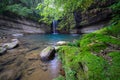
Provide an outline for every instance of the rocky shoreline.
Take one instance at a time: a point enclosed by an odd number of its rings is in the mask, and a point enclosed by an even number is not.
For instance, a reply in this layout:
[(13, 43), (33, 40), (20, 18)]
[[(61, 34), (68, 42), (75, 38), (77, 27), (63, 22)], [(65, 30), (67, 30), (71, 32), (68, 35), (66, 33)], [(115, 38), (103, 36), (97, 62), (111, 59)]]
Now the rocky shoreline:
[[(52, 73), (50, 76), (50, 69), (51, 71), (50, 66), (51, 66), (49, 62), (45, 63), (47, 62), (41, 62), (39, 54), (41, 49), (38, 48), (34, 49), (32, 48), (34, 47), (27, 47), (25, 46), (26, 42), (20, 40), (19, 45), (19, 47), (13, 49), (7, 50), (8, 51), (4, 54), (0, 56), (0, 80), (34, 80), (32, 79), (39, 80), (51, 80), (56, 77), (60, 74), (61, 70), (60, 65), (59, 68), (56, 70), (58, 70), (56, 76), (53, 77)], [(0, 43), (5, 42), (9, 42), (12, 37), (11, 35), (11, 38), (7, 36), (5, 39), (3, 38), (0, 39)], [(61, 66), (60, 62), (57, 62), (59, 66), (60, 64)]]

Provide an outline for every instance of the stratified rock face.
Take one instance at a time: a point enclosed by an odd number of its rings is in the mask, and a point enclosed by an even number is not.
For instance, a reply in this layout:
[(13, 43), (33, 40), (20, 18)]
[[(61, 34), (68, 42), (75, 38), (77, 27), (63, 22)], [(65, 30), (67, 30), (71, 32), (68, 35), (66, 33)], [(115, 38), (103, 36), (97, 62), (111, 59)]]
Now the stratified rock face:
[(51, 31), (50, 27), (44, 24), (40, 24), (34, 21), (28, 20), (23, 18), (23, 19), (18, 18), (14, 18), (1, 15), (0, 16), (0, 29), (1, 31), (0, 32), (4, 31), (3, 32), (7, 31), (7, 33), (12, 33), (10, 34), (19, 33), (50, 33)]
[(89, 7), (87, 11), (83, 12), (82, 12), (79, 10), (74, 12), (75, 19), (76, 23), (76, 26), (80, 28), (80, 26), (85, 26), (93, 24), (98, 22), (103, 21), (110, 18), (111, 14), (112, 14), (112, 10), (109, 8), (108, 7), (114, 3), (114, 0), (107, 0), (101, 1), (103, 0), (99, 1), (101, 0), (95, 0), (93, 4)]
[(40, 52), (40, 57), (42, 61), (47, 61), (54, 58), (55, 54), (55, 48), (51, 46), (49, 46), (42, 50), (41, 54)]
[(58, 31), (61, 33), (90, 33), (94, 31), (98, 30), (106, 26), (107, 25), (108, 25), (110, 18), (111, 20), (112, 10), (111, 11), (110, 6), (114, 4), (115, 2), (115, 0), (94, 0), (94, 1), (91, 5), (86, 11), (82, 11), (80, 8), (76, 10), (73, 12), (74, 16), (75, 23), (70, 24), (73, 25), (71, 24), (75, 24), (74, 28), (72, 29), (71, 30), (69, 26), (71, 25), (66, 25), (68, 26), (68, 29), (64, 28), (61, 30)]
[(109, 9), (107, 8), (104, 8), (100, 9), (93, 9), (89, 11), (85, 12), (87, 13), (82, 13), (82, 22), (81, 20), (80, 25), (84, 26), (96, 23), (96, 22), (103, 21), (106, 19), (110, 18), (110, 16), (112, 13), (113, 12)]

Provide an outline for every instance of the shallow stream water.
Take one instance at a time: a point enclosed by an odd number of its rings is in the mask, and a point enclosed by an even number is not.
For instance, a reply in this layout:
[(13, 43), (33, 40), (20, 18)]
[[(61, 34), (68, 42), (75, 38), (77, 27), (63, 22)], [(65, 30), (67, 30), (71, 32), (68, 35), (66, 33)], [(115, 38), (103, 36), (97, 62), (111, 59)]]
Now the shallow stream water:
[[(72, 42), (72, 41), (80, 38), (80, 35), (74, 34), (28, 34), (30, 35), (25, 35), (21, 37), (17, 37), (24, 42), (24, 46), (25, 46), (31, 49), (30, 51), (35, 50), (38, 52), (39, 52), (46, 47), (50, 45), (54, 45), (57, 43), (55, 42), (62, 41), (68, 41)], [(31, 78), (35, 78), (35, 80), (51, 80), (55, 78), (59, 75), (60, 68), (61, 66), (61, 62), (59, 60), (57, 54), (56, 57), (52, 60), (48, 62), (47, 63), (47, 71), (39, 70), (37, 70), (35, 74), (30, 78), (28, 79), (31, 80), (33, 79)], [(40, 61), (43, 65), (45, 63), (43, 63)]]

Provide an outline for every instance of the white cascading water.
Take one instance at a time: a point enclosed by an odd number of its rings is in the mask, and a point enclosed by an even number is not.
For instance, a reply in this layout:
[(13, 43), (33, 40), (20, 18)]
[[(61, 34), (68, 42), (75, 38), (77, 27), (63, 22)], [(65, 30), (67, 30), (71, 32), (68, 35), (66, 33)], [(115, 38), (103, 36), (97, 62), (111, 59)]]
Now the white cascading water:
[(57, 34), (56, 28), (57, 26), (57, 20), (53, 20), (53, 34)]

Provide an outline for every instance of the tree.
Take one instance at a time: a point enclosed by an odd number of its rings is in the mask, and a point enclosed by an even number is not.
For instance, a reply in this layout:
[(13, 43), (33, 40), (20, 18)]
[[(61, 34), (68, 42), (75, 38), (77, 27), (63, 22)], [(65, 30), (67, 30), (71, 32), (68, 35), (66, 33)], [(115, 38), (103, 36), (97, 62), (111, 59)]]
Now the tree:
[[(40, 19), (40, 21), (43, 21), (49, 24), (55, 19), (55, 20), (59, 20), (61, 19), (63, 20), (61, 25), (60, 26), (64, 27), (69, 25), (70, 26), (72, 27), (76, 25), (70, 24), (71, 23), (75, 23), (73, 22), (74, 20), (73, 12), (76, 10), (81, 9), (81, 11), (85, 11), (93, 2), (93, 0), (43, 0), (45, 1), (41, 3), (37, 6), (37, 9), (41, 10), (40, 11), (39, 13), (43, 18)], [(63, 23), (64, 21), (64, 25)]]
[(37, 4), (42, 2), (42, 0), (0, 0), (0, 13), (7, 11), (17, 14), (17, 15), (26, 17), (34, 19), (38, 19), (39, 17), (38, 10), (36, 10)]

